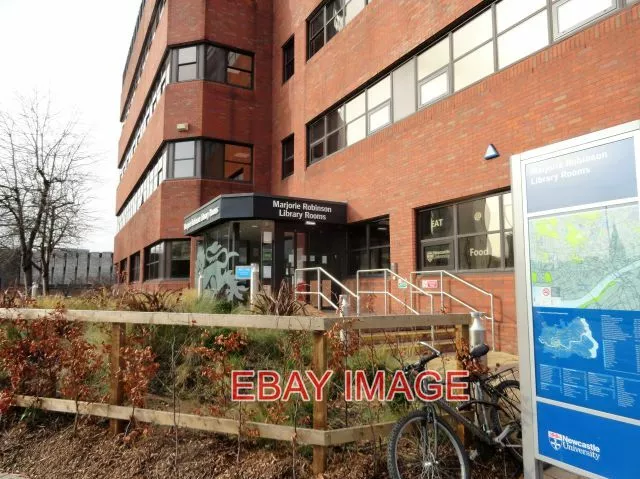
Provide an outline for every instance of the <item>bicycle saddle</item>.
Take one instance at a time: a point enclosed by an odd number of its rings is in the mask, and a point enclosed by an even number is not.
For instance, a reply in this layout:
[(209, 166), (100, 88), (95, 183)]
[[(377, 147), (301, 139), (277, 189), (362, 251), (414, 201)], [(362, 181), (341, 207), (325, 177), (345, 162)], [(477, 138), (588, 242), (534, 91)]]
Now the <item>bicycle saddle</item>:
[(489, 346), (485, 344), (475, 346), (469, 353), (469, 355), (472, 359), (476, 359), (486, 355), (490, 350)]

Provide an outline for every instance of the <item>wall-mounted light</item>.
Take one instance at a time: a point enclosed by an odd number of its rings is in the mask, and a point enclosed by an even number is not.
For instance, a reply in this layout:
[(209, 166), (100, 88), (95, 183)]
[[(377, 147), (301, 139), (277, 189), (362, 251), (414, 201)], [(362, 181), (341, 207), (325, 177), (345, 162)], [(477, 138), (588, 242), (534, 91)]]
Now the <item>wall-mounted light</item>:
[(185, 132), (189, 131), (189, 124), (187, 123), (180, 123), (176, 125), (176, 127), (178, 132)]
[(500, 154), (494, 144), (489, 144), (489, 145), (484, 156), (485, 161), (486, 160), (491, 160), (500, 157)]

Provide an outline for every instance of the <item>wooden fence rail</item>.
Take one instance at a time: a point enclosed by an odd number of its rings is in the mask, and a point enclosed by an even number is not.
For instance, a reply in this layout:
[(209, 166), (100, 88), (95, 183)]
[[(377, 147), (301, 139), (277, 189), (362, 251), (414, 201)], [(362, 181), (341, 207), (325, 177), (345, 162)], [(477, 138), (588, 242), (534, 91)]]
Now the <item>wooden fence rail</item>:
[[(111, 432), (120, 433), (127, 421), (133, 419), (162, 426), (172, 426), (204, 431), (236, 435), (251, 432), (257, 437), (290, 442), (295, 439), (299, 443), (313, 446), (313, 471), (315, 475), (325, 471), (328, 447), (366, 440), (375, 440), (385, 437), (393, 426), (391, 422), (328, 430), (326, 393), (323, 401), (313, 401), (313, 428), (299, 428), (255, 422), (241, 423), (237, 420), (124, 406), (123, 388), (118, 373), (121, 367), (120, 348), (124, 345), (126, 324), (268, 329), (286, 331), (309, 331), (313, 333), (313, 370), (320, 378), (327, 369), (328, 353), (327, 333), (339, 322), (345, 329), (374, 331), (401, 328), (456, 327), (456, 339), (469, 338), (470, 317), (466, 314), (453, 314), (357, 317), (338, 318), (334, 317), (309, 317), (305, 316), (287, 317), (248, 315), (106, 311), (84, 311), (70, 310), (65, 314), (68, 321), (112, 324), (112, 346), (110, 360), (110, 404), (79, 402), (71, 400), (16, 396), (16, 406), (36, 409), (109, 418)], [(51, 310), (23, 309), (0, 309), (0, 319), (35, 319), (45, 315)]]

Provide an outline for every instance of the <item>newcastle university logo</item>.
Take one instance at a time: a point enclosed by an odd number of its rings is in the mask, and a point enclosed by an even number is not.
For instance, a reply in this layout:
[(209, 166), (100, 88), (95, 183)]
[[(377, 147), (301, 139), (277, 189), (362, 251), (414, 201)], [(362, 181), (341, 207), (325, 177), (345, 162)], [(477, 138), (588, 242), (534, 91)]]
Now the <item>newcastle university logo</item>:
[(595, 444), (583, 442), (572, 438), (568, 436), (551, 431), (548, 431), (548, 439), (551, 446), (555, 451), (559, 451), (562, 449), (588, 457), (597, 461), (599, 461), (601, 453), (600, 447)]
[(562, 447), (562, 435), (559, 434), (551, 431), (548, 431), (548, 436), (550, 444), (554, 450), (559, 451)]

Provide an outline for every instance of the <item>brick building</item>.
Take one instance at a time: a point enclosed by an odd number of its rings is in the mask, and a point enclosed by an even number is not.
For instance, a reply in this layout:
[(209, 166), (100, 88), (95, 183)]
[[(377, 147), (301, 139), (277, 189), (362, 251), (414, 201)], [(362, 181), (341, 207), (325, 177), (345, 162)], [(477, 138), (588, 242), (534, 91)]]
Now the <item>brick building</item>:
[[(515, 319), (509, 159), (510, 155), (640, 118), (640, 6), (637, 0), (546, 0), (456, 1), (416, 0), (144, 0), (141, 8), (123, 78), (121, 107), (123, 127), (117, 162), (121, 172), (116, 208), (118, 223), (114, 260), (129, 279), (153, 287), (193, 286), (202, 275), (203, 286), (231, 297), (242, 295), (245, 287), (234, 279), (233, 266), (258, 262), (262, 282), (270, 288), (293, 276), (295, 268), (322, 267), (353, 288), (383, 290), (381, 277), (367, 274), (367, 281), (356, 285), (357, 270), (390, 268), (420, 287), (436, 291), (436, 308), (464, 311), (464, 305), (440, 294), (440, 288), (475, 309), (490, 311), (490, 298), (451, 276), (412, 276), (411, 272), (444, 270), (492, 294), (497, 344), (502, 350), (515, 350)], [(427, 298), (417, 293), (412, 301), (402, 281), (389, 281), (396, 297), (418, 309), (426, 307)], [(408, 308), (389, 298), (396, 311)]]

